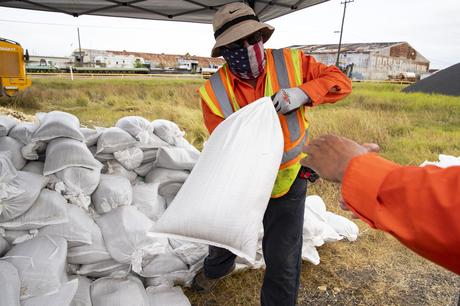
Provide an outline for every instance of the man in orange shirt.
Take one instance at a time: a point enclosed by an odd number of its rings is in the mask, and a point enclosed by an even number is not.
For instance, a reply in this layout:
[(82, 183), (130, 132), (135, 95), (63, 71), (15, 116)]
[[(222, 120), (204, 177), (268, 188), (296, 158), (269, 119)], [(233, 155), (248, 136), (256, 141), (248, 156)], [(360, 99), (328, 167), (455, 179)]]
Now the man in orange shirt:
[(402, 166), (387, 160), (369, 151), (369, 147), (359, 145), (353, 141), (342, 137), (331, 135), (324, 135), (312, 141), (303, 151), (309, 155), (300, 163), (317, 171), (322, 178), (342, 184), (342, 195), (344, 204), (371, 227), (388, 232), (394, 236), (403, 244), (418, 254), (460, 275), (460, 166), (441, 168), (433, 166), (420, 167), (410, 166)]
[[(263, 249), (266, 268), (261, 294), (261, 305), (295, 305), (300, 277), (303, 220), (307, 181), (299, 176), (301, 169), (302, 147), (307, 142), (309, 124), (306, 118), (306, 108), (324, 103), (332, 103), (344, 98), (351, 92), (351, 82), (336, 66), (329, 66), (316, 62), (313, 57), (305, 55), (299, 49), (265, 49), (264, 44), (270, 37), (275, 28), (259, 21), (253, 10), (245, 4), (235, 2), (223, 6), (216, 12), (213, 22), (214, 35), (216, 39), (212, 52), (213, 57), (223, 56), (227, 63), (199, 89), (205, 125), (210, 133), (224, 120), (239, 109), (265, 96), (273, 97), (273, 104), (279, 116), (284, 138), (284, 153), (270, 201), (264, 216), (263, 223), (264, 228)], [(225, 249), (210, 246), (209, 254), (204, 263), (204, 269), (198, 273), (193, 282), (193, 289), (200, 291), (210, 290), (218, 280), (232, 272), (235, 265), (235, 255)]]

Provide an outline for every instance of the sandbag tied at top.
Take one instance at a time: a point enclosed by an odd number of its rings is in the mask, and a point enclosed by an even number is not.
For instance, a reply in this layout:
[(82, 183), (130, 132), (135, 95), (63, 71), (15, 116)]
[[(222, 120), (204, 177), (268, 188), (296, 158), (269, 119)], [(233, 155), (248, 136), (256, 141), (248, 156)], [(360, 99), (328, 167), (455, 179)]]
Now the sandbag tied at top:
[(36, 114), (40, 122), (40, 127), (37, 129), (32, 137), (32, 141), (49, 141), (61, 137), (74, 139), (84, 143), (85, 138), (80, 129), (80, 124), (79, 119), (75, 116), (69, 113), (58, 111), (53, 111), (48, 113), (42, 113)]
[(9, 116), (0, 116), (0, 137), (8, 135), (10, 130), (16, 126), (19, 122), (17, 119)]
[(132, 170), (138, 167), (142, 164), (143, 160), (143, 152), (140, 148), (134, 147), (130, 148), (128, 148), (124, 150), (115, 152), (114, 157), (122, 166), (128, 170)]
[(132, 187), (128, 179), (124, 177), (115, 175), (110, 175), (102, 174), (101, 177), (100, 182), (96, 190), (92, 195), (92, 203), (96, 211), (101, 214), (106, 213), (115, 208), (119, 206), (126, 206), (131, 205), (133, 197), (133, 193)]
[(181, 147), (163, 147), (158, 149), (157, 155), (154, 164), (157, 167), (180, 170), (191, 170), (196, 163), (200, 155), (199, 151), (191, 150)]
[(79, 167), (69, 167), (55, 173), (56, 177), (62, 181), (66, 186), (68, 190), (68, 193), (73, 194), (77, 196), (81, 194), (88, 196), (92, 194), (96, 189), (99, 183), (101, 174), (99, 169), (91, 169)]
[[(93, 306), (120, 306), (124, 305), (143, 306), (150, 306), (146, 292), (142, 283), (137, 277), (131, 276), (120, 278), (111, 277), (96, 279), (91, 285), (91, 298)], [(165, 306), (170, 304), (166, 304)]]
[(117, 127), (113, 127), (104, 129), (98, 139), (97, 143), (97, 147), (96, 154), (103, 153), (112, 153), (123, 150), (136, 145), (136, 141), (130, 134), (123, 130)]
[(0, 222), (3, 222), (11, 220), (25, 213), (34, 203), (37, 199), (41, 191), (46, 185), (48, 181), (47, 177), (28, 172), (18, 171), (16, 176), (7, 182), (0, 180)]
[(52, 141), (48, 144), (46, 152), (46, 158), (44, 168), (44, 175), (49, 175), (67, 168), (70, 167), (80, 167), (97, 170), (102, 168), (102, 164), (95, 159), (87, 147), (84, 143), (67, 138), (60, 138)]
[(115, 160), (110, 160), (105, 163), (106, 167), (106, 171), (102, 173), (113, 175), (116, 176), (121, 176), (128, 179), (131, 183), (135, 182), (136, 178), (137, 178), (137, 174), (135, 171), (126, 169), (126, 168), (117, 161)]
[(21, 285), (19, 275), (17, 270), (14, 265), (6, 261), (0, 260), (0, 306), (20, 306), (20, 291)]
[(26, 162), (21, 152), (21, 149), (23, 146), (20, 142), (13, 138), (6, 136), (2, 136), (4, 137), (0, 137), (0, 152), (9, 152), (10, 156), (11, 156), (11, 160), (17, 170), (20, 170), (25, 166)]
[(21, 149), (22, 156), (28, 160), (36, 160), (39, 158), (39, 154), (45, 151), (46, 147), (46, 143), (42, 141), (32, 141), (32, 137), (36, 130), (38, 129), (39, 125), (34, 123), (18, 123), (15, 127), (11, 129), (8, 136), (13, 138), (19, 141), (23, 146)]
[(152, 255), (164, 252), (166, 246), (164, 240), (156, 238), (149, 237), (147, 232), (151, 229), (153, 222), (132, 206), (121, 206), (95, 219), (96, 223), (100, 228), (106, 245), (109, 252), (113, 259), (121, 263), (131, 263), (136, 260), (139, 266), (144, 255), (148, 253)]
[(4, 260), (14, 265), (18, 271), (21, 282), (21, 300), (32, 297), (50, 294), (57, 293), (62, 284), (62, 281), (66, 279), (65, 266), (65, 260), (67, 252), (67, 243), (63, 238), (50, 236), (45, 236), (41, 237), (36, 237), (30, 240), (16, 245), (5, 255)]
[(64, 197), (58, 193), (44, 188), (35, 202), (30, 209), (29, 209), (23, 214), (14, 219), (4, 222), (0, 222), (0, 227), (11, 230), (28, 230), (41, 228), (47, 225), (64, 223), (68, 221), (66, 206), (66, 201)]
[(210, 137), (196, 165), (177, 195), (164, 214), (155, 225), (153, 235), (164, 236), (219, 246), (229, 249), (235, 254), (253, 262), (256, 256), (259, 229), (272, 191), (282, 157), (284, 144), (282, 132), (278, 116), (269, 98), (262, 98), (232, 114), (216, 128)]
[(151, 122), (152, 127), (153, 125), (153, 130), (154, 134), (164, 141), (171, 145), (176, 145), (176, 141), (177, 142), (185, 136), (185, 132), (181, 131), (177, 124), (171, 121), (163, 119), (157, 119)]
[(150, 304), (150, 306), (160, 305), (177, 306), (191, 306), (190, 302), (183, 292), (181, 288), (179, 287), (157, 286), (159, 287), (148, 287), (146, 290)]

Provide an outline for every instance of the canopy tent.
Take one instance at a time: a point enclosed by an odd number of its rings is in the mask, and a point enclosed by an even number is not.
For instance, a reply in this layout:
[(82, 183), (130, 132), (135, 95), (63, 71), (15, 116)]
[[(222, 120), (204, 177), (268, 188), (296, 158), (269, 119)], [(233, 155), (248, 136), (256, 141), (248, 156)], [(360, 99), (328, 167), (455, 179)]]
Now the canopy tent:
[[(0, 6), (14, 8), (47, 11), (64, 13), (77, 17), (83, 15), (91, 15), (145, 19), (179, 21), (201, 23), (212, 23), (212, 18), (216, 10), (221, 6), (231, 2), (235, 2), (235, 0), (226, 1), (222, 0), (218, 1), (206, 0), (80, 0), (23, 0), (19, 1), (7, 0), (0, 0)], [(267, 21), (288, 14), (292, 12), (325, 2), (330, 0), (250, 0), (245, 2), (254, 8), (255, 12), (262, 21)]]

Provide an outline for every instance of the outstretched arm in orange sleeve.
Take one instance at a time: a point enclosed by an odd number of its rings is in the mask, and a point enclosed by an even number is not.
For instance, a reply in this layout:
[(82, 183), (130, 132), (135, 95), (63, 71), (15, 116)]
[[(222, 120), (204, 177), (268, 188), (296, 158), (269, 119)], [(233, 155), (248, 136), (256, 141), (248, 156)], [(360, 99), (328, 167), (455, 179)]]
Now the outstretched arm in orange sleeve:
[(304, 149), (309, 155), (302, 163), (317, 171), (323, 178), (342, 183), (342, 196), (347, 206), (357, 215), (372, 227), (388, 232), (413, 251), (426, 258), (460, 275), (460, 167), (440, 168), (431, 166), (425, 167), (402, 166), (384, 159), (374, 153), (368, 153), (365, 148), (348, 139), (330, 135), (326, 135), (314, 140)]

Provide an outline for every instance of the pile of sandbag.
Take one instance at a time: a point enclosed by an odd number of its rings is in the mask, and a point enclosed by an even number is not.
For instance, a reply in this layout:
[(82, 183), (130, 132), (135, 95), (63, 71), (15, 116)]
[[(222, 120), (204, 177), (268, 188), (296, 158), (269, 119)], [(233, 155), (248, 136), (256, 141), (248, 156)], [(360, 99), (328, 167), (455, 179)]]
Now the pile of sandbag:
[[(134, 116), (121, 118), (114, 127), (92, 129), (81, 126), (78, 118), (68, 113), (54, 111), (49, 113), (39, 113), (35, 123), (25, 123), (0, 115), (0, 257), (0, 278), (12, 286), (0, 288), (1, 305), (189, 305), (188, 300), (177, 285), (189, 285), (207, 253), (206, 245), (149, 236), (148, 233), (173, 199), (187, 178), (201, 153), (187, 142), (183, 133), (175, 123), (165, 120), (150, 121)], [(169, 298), (177, 304), (169, 303)]]
[[(282, 134), (276, 113), (270, 104), (261, 101), (244, 108), (227, 119), (216, 130), (201, 153), (184, 139), (184, 134), (175, 123), (161, 119), (151, 122), (142, 117), (132, 116), (122, 118), (112, 127), (81, 128), (78, 118), (71, 114), (57, 111), (37, 114), (37, 122), (25, 123), (0, 115), (0, 257), (0, 278), (10, 286), (0, 286), (0, 305), (191, 305), (178, 285), (190, 285), (197, 271), (202, 268), (209, 244), (226, 247), (240, 256), (241, 267), (259, 268), (264, 266), (261, 242), (263, 237), (262, 220), (282, 155)], [(356, 239), (357, 228), (340, 217), (327, 212), (320, 198), (309, 197), (306, 203), (303, 258), (317, 264), (319, 260), (315, 247), (343, 238)]]

